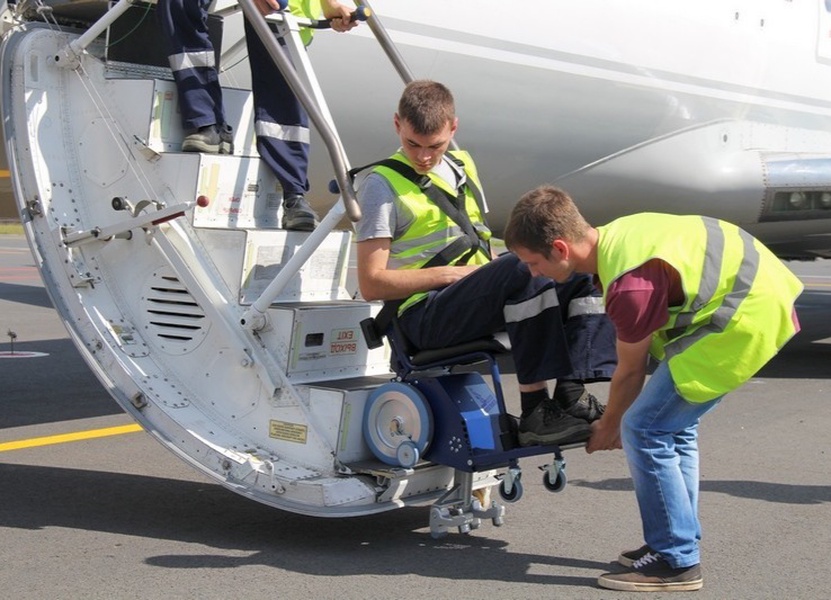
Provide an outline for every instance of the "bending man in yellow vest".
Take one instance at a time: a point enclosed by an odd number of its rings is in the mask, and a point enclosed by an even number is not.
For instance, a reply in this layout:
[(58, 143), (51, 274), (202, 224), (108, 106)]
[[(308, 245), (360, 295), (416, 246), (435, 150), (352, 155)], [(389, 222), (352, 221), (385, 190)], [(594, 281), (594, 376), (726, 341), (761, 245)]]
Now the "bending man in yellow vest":
[[(718, 404), (723, 395), (749, 380), (799, 329), (793, 304), (803, 289), (800, 281), (759, 241), (732, 224), (712, 218), (645, 213), (625, 217), (592, 229), (564, 191), (545, 185), (526, 194), (513, 209), (505, 234), (507, 246), (535, 273), (563, 281), (578, 272), (598, 274), (608, 315), (617, 329), (618, 366), (612, 378), (608, 405), (602, 418), (594, 424), (587, 452), (624, 447), (641, 513), (645, 546), (621, 554), (617, 560), (628, 570), (600, 575), (598, 585), (610, 589), (636, 591), (694, 591), (702, 586), (699, 551), (700, 525), (698, 517), (699, 461), (697, 440), (699, 419)], [(649, 354), (661, 362), (644, 386)]]
[[(359, 286), (365, 299), (398, 304), (398, 324), (412, 343), (420, 349), (436, 349), (472, 341), (505, 329), (509, 335), (521, 393), (522, 414), (519, 425), (519, 442), (523, 445), (562, 443), (587, 439), (591, 431), (589, 423), (601, 416), (603, 407), (584, 387), (583, 382), (610, 377), (615, 365), (614, 332), (589, 277), (582, 276), (560, 285), (547, 278), (535, 277), (510, 253), (491, 261), (490, 232), (485, 222), (486, 205), (474, 162), (466, 152), (446, 152), (458, 125), (452, 93), (441, 83), (418, 80), (406, 86), (393, 121), (402, 146), (389, 160), (379, 162), (357, 187), (363, 218), (356, 224)], [(553, 400), (548, 397), (547, 381), (557, 379)]]

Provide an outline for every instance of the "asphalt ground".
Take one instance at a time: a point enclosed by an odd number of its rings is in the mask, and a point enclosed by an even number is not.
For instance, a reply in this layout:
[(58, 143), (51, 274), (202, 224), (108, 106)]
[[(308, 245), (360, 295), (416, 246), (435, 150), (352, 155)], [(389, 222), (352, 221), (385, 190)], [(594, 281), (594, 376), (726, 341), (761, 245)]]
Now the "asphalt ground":
[[(487, 522), (469, 535), (453, 534), (436, 541), (429, 535), (429, 507), (401, 509), (370, 517), (333, 519), (303, 517), (263, 506), (215, 485), (141, 431), (114, 434), (132, 423), (84, 364), (51, 305), (23, 236), (0, 235), (0, 353), (10, 351), (12, 330), (15, 352), (32, 356), (0, 360), (0, 591), (9, 599), (116, 598), (285, 598), (296, 599), (439, 598), (630, 598), (633, 594), (597, 589), (596, 576), (610, 568), (619, 551), (640, 546), (642, 538), (633, 491), (621, 451), (587, 455), (580, 449), (567, 452), (568, 486), (559, 494), (548, 493), (537, 468), (547, 457), (523, 459), (525, 493), (520, 503), (508, 504), (505, 525), (497, 529)], [(807, 286), (797, 306), (803, 330), (764, 370), (703, 420), (701, 428), (701, 505), (704, 590), (673, 595), (700, 599), (825, 598), (831, 540), (831, 261), (790, 264)], [(518, 404), (514, 377), (509, 372), (504, 379), (510, 409)], [(606, 385), (596, 384), (592, 391), (605, 398)]]

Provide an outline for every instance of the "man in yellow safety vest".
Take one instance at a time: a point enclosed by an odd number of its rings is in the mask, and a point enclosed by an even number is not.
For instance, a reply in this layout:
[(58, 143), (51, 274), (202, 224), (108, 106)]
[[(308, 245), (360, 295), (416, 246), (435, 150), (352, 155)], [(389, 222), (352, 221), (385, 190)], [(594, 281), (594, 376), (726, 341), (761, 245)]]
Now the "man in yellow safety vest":
[[(506, 244), (536, 274), (564, 281), (576, 272), (598, 274), (608, 316), (616, 326), (618, 365), (612, 377), (608, 405), (602, 418), (595, 423), (586, 451), (625, 449), (641, 514), (645, 546), (621, 554), (617, 560), (628, 570), (600, 575), (598, 585), (610, 589), (634, 591), (684, 591), (702, 587), (699, 547), (701, 532), (698, 516), (698, 426), (700, 418), (718, 404), (723, 395), (748, 381), (800, 329), (793, 304), (803, 289), (800, 281), (763, 244), (733, 224), (707, 217), (645, 213), (623, 217), (594, 229), (583, 218), (567, 192), (544, 185), (524, 195), (512, 211), (505, 234)], [(648, 355), (661, 361), (645, 385)]]

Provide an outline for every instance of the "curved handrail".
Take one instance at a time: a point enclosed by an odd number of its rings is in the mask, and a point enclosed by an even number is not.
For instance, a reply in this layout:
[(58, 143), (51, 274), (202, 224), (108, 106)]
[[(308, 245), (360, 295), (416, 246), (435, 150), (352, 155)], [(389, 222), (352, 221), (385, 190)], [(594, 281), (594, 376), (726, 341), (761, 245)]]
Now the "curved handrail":
[(295, 96), (305, 108), (328, 150), (340, 188), (347, 214), (353, 222), (360, 221), (361, 214), (354, 189), (348, 176), (349, 164), (341, 141), (309, 93), (301, 82), (290, 60), (281, 50), (265, 19), (254, 5), (253, 0), (239, 0), (239, 4), (243, 11), (245, 17), (253, 27), (272, 59), (280, 70)]

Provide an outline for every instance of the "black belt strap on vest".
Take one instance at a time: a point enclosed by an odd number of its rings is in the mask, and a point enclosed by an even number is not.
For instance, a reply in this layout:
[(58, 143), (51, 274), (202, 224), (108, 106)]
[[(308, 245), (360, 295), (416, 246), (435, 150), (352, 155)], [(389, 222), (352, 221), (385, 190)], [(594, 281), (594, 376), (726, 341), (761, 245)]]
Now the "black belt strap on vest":
[[(481, 247), (488, 256), (490, 252), (488, 243), (481, 239), (472, 224), (465, 207), (465, 187), (470, 188), (483, 219), (485, 214), (484, 201), (481, 191), (470, 178), (458, 189), (458, 195), (454, 197), (443, 189), (434, 185), (429, 176), (417, 173), (412, 167), (396, 159), (388, 158), (348, 171), (350, 177), (354, 179), (355, 174), (369, 168), (380, 166), (386, 167), (396, 172), (414, 184), (435, 204), (460, 227), (471, 242), (471, 248), (475, 250)], [(460, 168), (464, 169), (464, 162), (451, 154), (444, 155)]]

